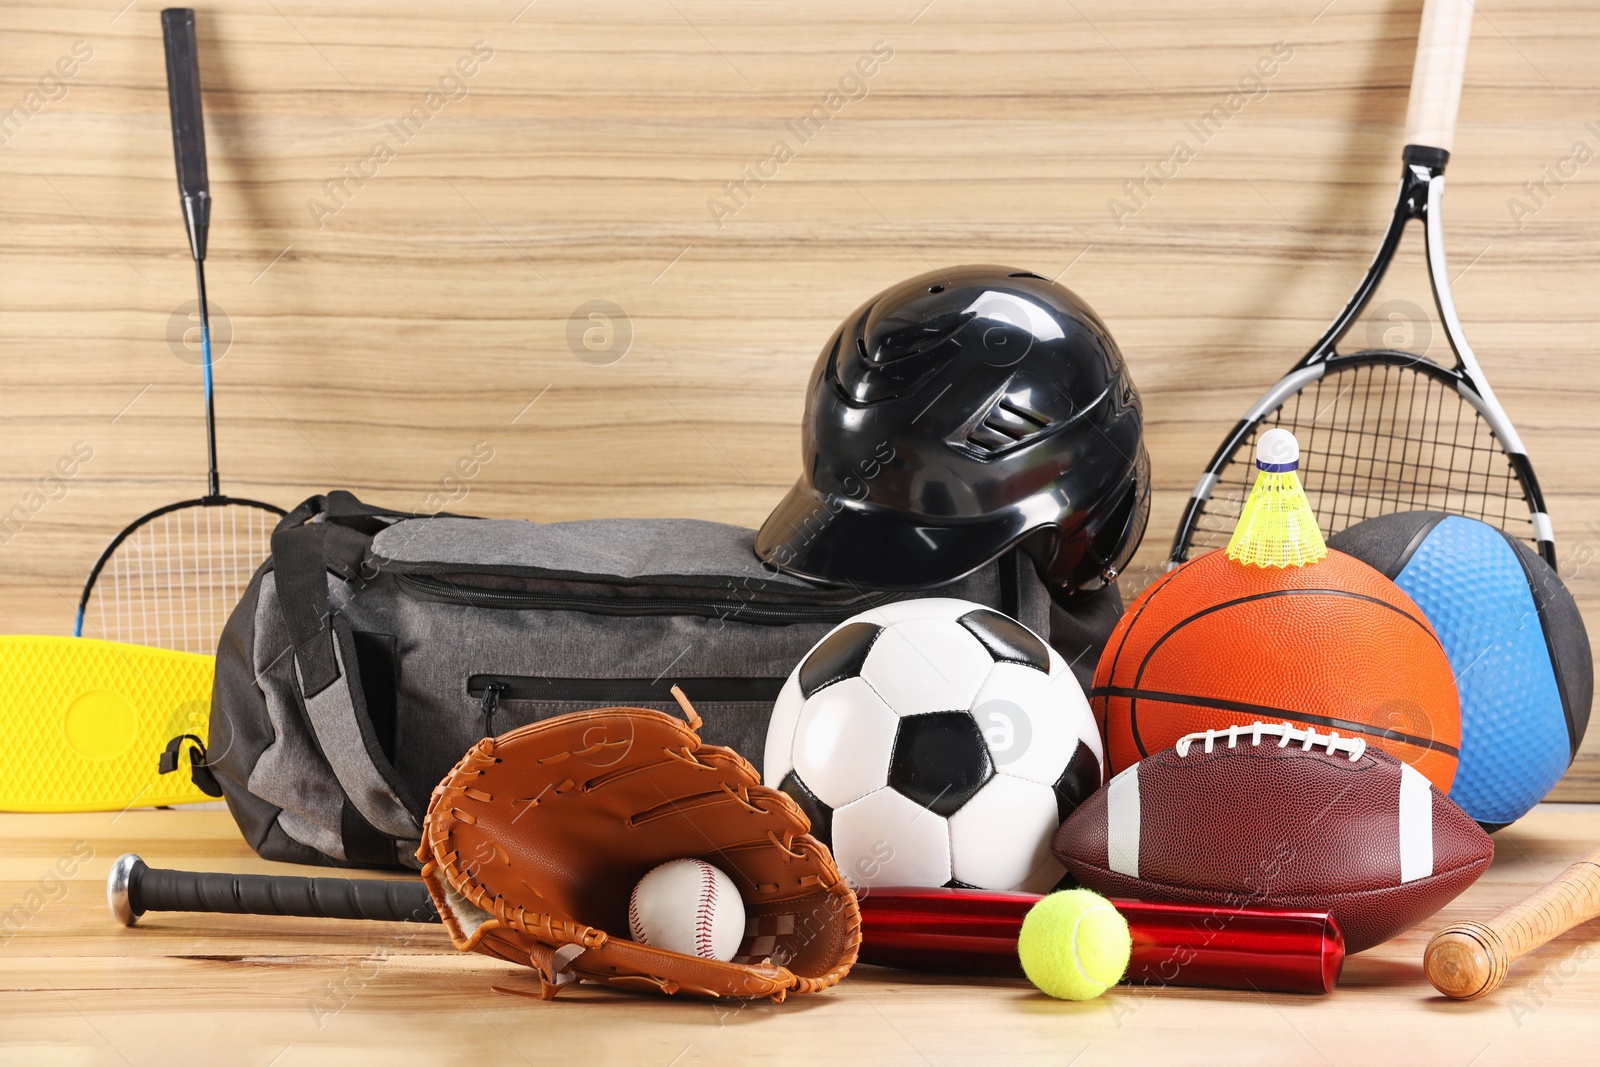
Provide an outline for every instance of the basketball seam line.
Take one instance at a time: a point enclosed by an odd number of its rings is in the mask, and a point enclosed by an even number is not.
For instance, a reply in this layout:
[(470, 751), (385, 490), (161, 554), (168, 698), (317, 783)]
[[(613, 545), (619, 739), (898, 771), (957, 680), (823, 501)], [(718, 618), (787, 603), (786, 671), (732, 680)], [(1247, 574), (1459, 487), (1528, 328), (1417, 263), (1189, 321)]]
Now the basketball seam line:
[[(1411, 621), (1429, 635), (1442, 650), (1437, 637), (1427, 623), (1392, 605), (1375, 597), (1343, 590), (1319, 588), (1275, 590), (1238, 598), (1213, 605), (1183, 619), (1166, 631), (1146, 652), (1135, 673), (1134, 690), (1138, 690), (1140, 680), (1150, 660), (1170, 636), (1191, 623), (1210, 614), (1238, 605), (1284, 596), (1299, 595), (1326, 595), (1339, 596), (1366, 601), (1389, 610)], [(1142, 757), (1148, 755), (1137, 728), (1137, 698), (1130, 695), (1129, 726), (1136, 748)], [(1106, 727), (1109, 733), (1109, 714)]]
[[(1156, 583), (1141, 599), (1134, 614), (1127, 622), (1112, 658), (1108, 677), (1114, 678), (1124, 649), (1140, 619), (1162, 590), (1170, 586), (1170, 579), (1177, 571), (1170, 571), (1158, 579)], [(1110, 727), (1109, 708), (1099, 723), (1103, 751), (1109, 758), (1110, 746)], [(1136, 746), (1142, 751), (1142, 745), (1138, 743), (1136, 726), (1130, 721), (1130, 729), (1134, 733)], [(1091, 690), (1091, 700), (1095, 693)]]
[(1114, 676), (1122, 652), (1139, 620), (1158, 594), (1170, 583), (1166, 580), (1172, 572), (1167, 575), (1163, 575), (1143, 599), (1132, 616), (1128, 621), (1128, 627), (1123, 633), (1116, 651), (1113, 655), (1110, 674)]
[(1307, 713), (1247, 702), (1132, 688), (1107, 686), (1094, 688), (1093, 695), (1126, 697), (1131, 700), (1140, 697), (1157, 702), (1189, 705), (1258, 715), (1262, 713), (1291, 722), (1300, 721), (1403, 742), (1411, 746), (1459, 757), (1459, 749), (1436, 740), (1418, 737), (1401, 732), (1334, 717)]

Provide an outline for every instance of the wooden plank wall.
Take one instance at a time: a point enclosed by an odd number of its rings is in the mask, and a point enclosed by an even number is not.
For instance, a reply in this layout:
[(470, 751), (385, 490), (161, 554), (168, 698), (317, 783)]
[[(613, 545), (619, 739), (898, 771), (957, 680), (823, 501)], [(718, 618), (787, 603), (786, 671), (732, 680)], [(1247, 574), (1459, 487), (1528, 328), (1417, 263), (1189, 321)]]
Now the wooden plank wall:
[[(286, 504), (335, 486), (393, 505), (552, 519), (614, 515), (685, 515), (756, 525), (797, 473), (802, 387), (817, 350), (839, 318), (877, 289), (934, 266), (989, 260), (1059, 277), (1097, 307), (1124, 347), (1144, 396), (1158, 493), (1141, 567), (1158, 562), (1189, 486), (1224, 428), (1317, 335), (1366, 265), (1392, 199), (1419, 6), (1416, 0), (1131, 0), (897, 0), (868, 4), (695, 0), (311, 3), (306, 0), (218, 0), (198, 12), (214, 198), (208, 280), (232, 336), (216, 372), (224, 489)], [(112, 532), (147, 508), (204, 489), (198, 370), (181, 355), (193, 280), (174, 193), (157, 4), (142, 1), (0, 2), (0, 266), (0, 513), (21, 503), (27, 519), (0, 543), (0, 631), (66, 633), (83, 574)], [(1593, 461), (1600, 190), (1600, 10), (1579, 0), (1478, 4), (1446, 218), (1458, 307), (1545, 481), (1567, 576), (1592, 621), (1600, 601), (1600, 504)], [(579, 329), (593, 300), (620, 308), (609, 350), (585, 350)], [(1380, 297), (1390, 311), (1427, 302), (1416, 255)], [(1600, 744), (1593, 743), (1558, 795), (1600, 799)], [(1232, 117), (1203, 143), (1188, 124), (1222, 103)], [(1134, 201), (1126, 183), (1171, 170), (1178, 141), (1192, 157)], [(483, 441), (494, 457), (461, 486), (451, 473)], [(93, 452), (65, 482), (41, 481), (74, 447)], [(792, 124), (830, 102), (836, 113), (805, 140)], [(1383, 322), (1393, 341), (1439, 332), (1425, 323)]]

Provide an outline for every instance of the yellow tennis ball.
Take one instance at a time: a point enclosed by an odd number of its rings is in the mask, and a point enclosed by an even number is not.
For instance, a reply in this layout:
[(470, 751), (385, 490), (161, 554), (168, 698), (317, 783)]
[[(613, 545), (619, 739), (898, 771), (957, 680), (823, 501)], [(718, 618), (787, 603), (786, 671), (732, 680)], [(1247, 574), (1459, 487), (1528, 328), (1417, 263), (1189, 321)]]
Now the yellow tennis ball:
[(1121, 979), (1128, 967), (1132, 944), (1128, 925), (1124, 917), (1103, 897), (1087, 889), (1074, 889), (1050, 894), (1034, 905), (1024, 918), (1018, 941), (1018, 952), (1025, 975), (1038, 989), (1055, 998), (1078, 1001), (1096, 998)]

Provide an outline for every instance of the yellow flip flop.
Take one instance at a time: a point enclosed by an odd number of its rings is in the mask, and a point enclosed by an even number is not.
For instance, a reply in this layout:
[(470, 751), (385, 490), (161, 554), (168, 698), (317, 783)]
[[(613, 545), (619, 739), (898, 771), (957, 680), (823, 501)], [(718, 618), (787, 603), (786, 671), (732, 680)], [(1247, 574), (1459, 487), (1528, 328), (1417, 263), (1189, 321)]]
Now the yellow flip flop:
[(39, 812), (98, 811), (215, 801), (192, 782), (188, 760), (178, 760), (181, 743), (167, 759), (176, 772), (163, 774), (157, 768), (170, 742), (185, 735), (204, 739), (208, 726), (215, 657), (86, 638), (41, 636), (0, 636), (0, 810)]

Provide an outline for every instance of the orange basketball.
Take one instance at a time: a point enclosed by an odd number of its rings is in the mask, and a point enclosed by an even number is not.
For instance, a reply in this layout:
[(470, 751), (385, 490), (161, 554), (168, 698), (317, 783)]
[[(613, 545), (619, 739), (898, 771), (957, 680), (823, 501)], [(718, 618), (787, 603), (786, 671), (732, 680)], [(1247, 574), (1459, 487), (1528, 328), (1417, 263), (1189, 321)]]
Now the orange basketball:
[(1233, 563), (1220, 550), (1205, 554), (1164, 575), (1131, 604), (1110, 637), (1096, 670), (1090, 702), (1103, 734), (1109, 771), (1113, 774), (1192, 732), (1285, 720), (1320, 732), (1359, 736), (1415, 767), (1446, 794), (1456, 773), (1461, 727), (1459, 701), (1450, 663), (1424, 613), (1395, 584), (1355, 558), (1331, 549), (1325, 561), (1299, 568), (1265, 569)]

